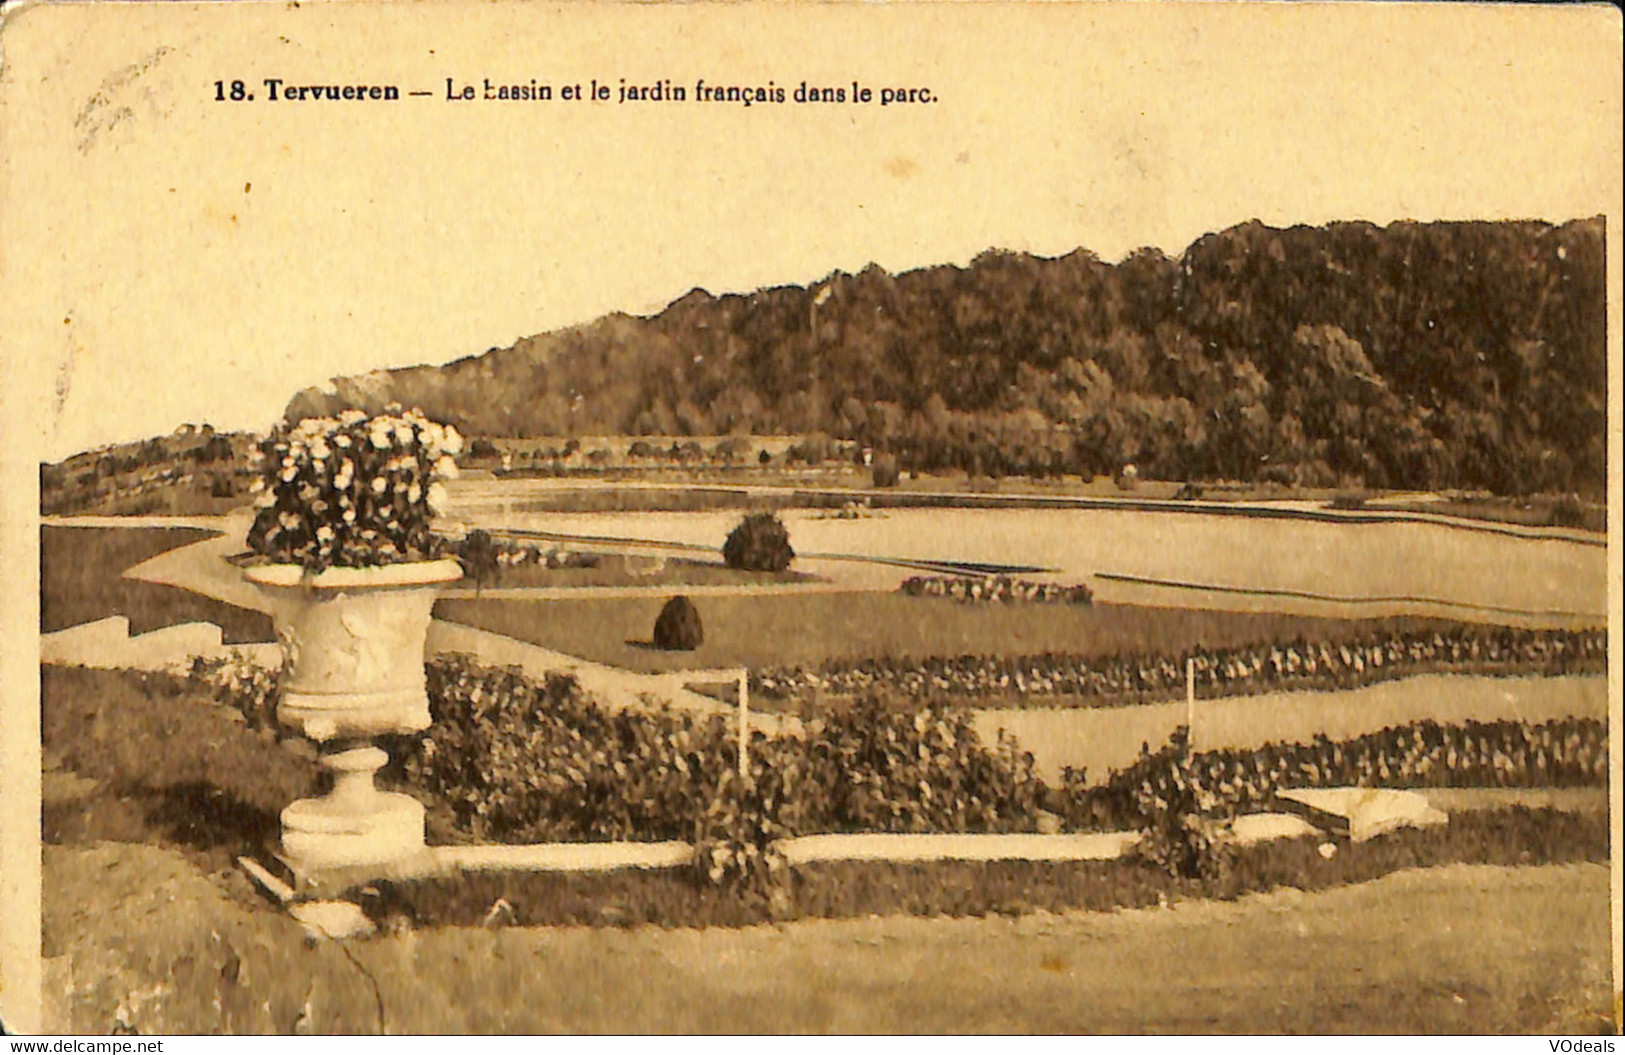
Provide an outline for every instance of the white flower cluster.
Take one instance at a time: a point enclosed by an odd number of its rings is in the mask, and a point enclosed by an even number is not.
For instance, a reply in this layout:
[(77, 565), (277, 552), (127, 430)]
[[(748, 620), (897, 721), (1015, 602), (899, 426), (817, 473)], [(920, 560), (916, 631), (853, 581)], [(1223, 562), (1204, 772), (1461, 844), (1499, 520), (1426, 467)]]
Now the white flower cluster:
[(253, 454), (261, 475), (253, 484), (259, 513), (248, 537), (251, 548), (276, 560), (318, 570), (333, 566), (365, 567), (438, 557), (442, 542), (430, 531), (430, 519), (447, 508), (445, 481), (457, 475), (455, 456), (463, 450), (463, 439), (454, 427), (429, 420), (419, 411), (392, 407), (377, 416), (349, 409), (334, 417), (305, 418), (292, 428), (279, 428)]

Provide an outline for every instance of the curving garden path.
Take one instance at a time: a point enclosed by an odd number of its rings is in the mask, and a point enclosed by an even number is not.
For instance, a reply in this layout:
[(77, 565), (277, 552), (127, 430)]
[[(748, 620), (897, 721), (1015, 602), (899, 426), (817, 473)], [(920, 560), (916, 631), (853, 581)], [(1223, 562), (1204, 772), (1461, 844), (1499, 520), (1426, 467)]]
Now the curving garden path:
[[(490, 632), (438, 619), (431, 624), (427, 645), (431, 653), (467, 653), (493, 665), (517, 666), (533, 677), (544, 680), (550, 673), (574, 676), (584, 691), (611, 709), (665, 704), (679, 710), (707, 713), (733, 710), (714, 698), (688, 689), (680, 676), (643, 674), (591, 661)], [(188, 590), (254, 611), (267, 611), (267, 601), (226, 557), (243, 551), (248, 519), (240, 515), (210, 520), (205, 526), (224, 534), (157, 555), (124, 571), (124, 577)], [(800, 725), (793, 718), (753, 714), (752, 727), (770, 733)], [(131, 640), (139, 647), (140, 637)]]
[[(1502, 678), (1485, 676), (1428, 674), (1334, 692), (1297, 691), (1196, 701), (1193, 741), (1198, 750), (1257, 747), (1271, 741), (1310, 743), (1318, 733), (1338, 741), (1429, 719), (1445, 724), (1515, 720), (1537, 723), (1565, 717), (1591, 717), (1606, 720), (1609, 708), (1606, 677), (1595, 675)], [(1048, 782), (1058, 781), (1063, 767), (1086, 768), (1090, 783), (1103, 783), (1110, 771), (1133, 763), (1146, 743), (1154, 750), (1166, 743), (1174, 729), (1188, 721), (1187, 704), (1180, 702), (1109, 708), (982, 710), (975, 716), (979, 735), (991, 742), (1002, 728), (1034, 755), (1036, 770)]]

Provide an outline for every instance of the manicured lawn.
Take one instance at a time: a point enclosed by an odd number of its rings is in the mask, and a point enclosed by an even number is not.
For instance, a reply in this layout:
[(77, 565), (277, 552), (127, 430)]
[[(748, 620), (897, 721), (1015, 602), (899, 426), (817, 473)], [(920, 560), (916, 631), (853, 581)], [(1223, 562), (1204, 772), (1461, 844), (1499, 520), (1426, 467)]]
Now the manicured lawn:
[(1230, 902), (1177, 902), (1170, 908), (960, 919), (890, 917), (808, 921), (739, 929), (438, 927), (346, 943), (309, 944), (294, 920), (239, 896), (229, 875), (205, 876), (177, 855), (152, 847), (106, 844), (46, 847), (44, 950), (72, 959), (71, 1030), (102, 1035), (119, 1027), (146, 1033), (912, 1033), (1583, 1033), (1609, 1029), (1608, 868), (1592, 863), (1534, 867), (1455, 866), (1401, 871), (1370, 882), (1310, 893), (1287, 889)]
[(186, 852), (196, 862), (215, 868), (228, 866), (240, 853), (262, 853), (275, 848), (278, 812), (294, 799), (311, 793), (318, 779), (318, 767), (310, 755), (281, 747), (270, 731), (250, 731), (229, 712), (171, 675), (48, 666), (41, 671), (41, 741), (49, 778), (54, 771), (97, 782), (94, 790), (64, 797), (50, 793), (51, 783), (72, 783), (53, 777), (48, 782), (42, 816), (44, 842), (67, 843), (105, 839), (153, 843)]
[(1338, 620), (1299, 616), (1106, 605), (1015, 604), (981, 605), (887, 593), (812, 593), (785, 596), (708, 596), (695, 599), (706, 632), (703, 645), (692, 652), (661, 652), (645, 646), (665, 597), (530, 601), (502, 599), (444, 600), (436, 608), (436, 616), (595, 661), (644, 672), (735, 666), (817, 665), (831, 659), (979, 654), (1029, 655), (1050, 651), (1102, 656), (1133, 651), (1178, 652), (1197, 645), (1216, 647), (1300, 638), (1335, 641), (1398, 627), (1431, 627), (1445, 624), (1425, 619)]
[(205, 621), (221, 625), (227, 643), (275, 641), (270, 617), (182, 589), (120, 578), (124, 570), (161, 553), (213, 537), (215, 533), (196, 528), (178, 527), (101, 528), (48, 525), (41, 527), (40, 576), (41, 632), (50, 632), (117, 615), (128, 616), (132, 635), (186, 622)]

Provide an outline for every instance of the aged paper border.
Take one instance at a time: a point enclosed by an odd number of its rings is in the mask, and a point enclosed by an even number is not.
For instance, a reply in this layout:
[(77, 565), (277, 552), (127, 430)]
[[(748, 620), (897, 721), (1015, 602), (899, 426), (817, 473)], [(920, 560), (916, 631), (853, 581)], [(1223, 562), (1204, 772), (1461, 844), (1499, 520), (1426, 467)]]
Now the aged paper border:
[[(55, 313), (61, 291), (50, 284), (54, 269), (37, 265), (84, 241), (118, 240), (123, 234), (72, 215), (73, 182), (88, 178), (87, 170), (57, 171), (55, 142), (70, 132), (59, 125), (61, 92), (78, 92), (82, 115), (90, 102), (85, 87), (101, 83), (150, 52), (156, 40), (206, 56), (220, 68), (255, 69), (256, 40), (279, 29), (296, 29), (299, 39), (316, 46), (328, 65), (408, 50), (430, 40), (439, 44), (441, 59), (418, 56), (408, 68), (429, 84), (448, 74), (476, 75), (481, 55), (500, 66), (526, 68), (515, 41), (504, 35), (516, 19), (570, 35), (597, 59), (615, 54), (616, 50), (654, 47), (665, 29), (676, 33), (666, 43), (709, 52), (713, 65), (748, 81), (794, 53), (803, 34), (827, 41), (839, 39), (852, 71), (879, 71), (921, 36), (936, 43), (954, 43), (952, 61), (967, 61), (970, 55), (990, 56), (993, 68), (1019, 69), (1038, 38), (1063, 18), (1087, 22), (1098, 35), (1095, 48), (1135, 48), (1134, 33), (1183, 33), (1221, 52), (1245, 38), (1254, 48), (1334, 48), (1338, 40), (1383, 39), (1393, 45), (1391, 68), (1371, 69), (1372, 108), (1364, 115), (1368, 122), (1401, 122), (1414, 114), (1384, 108), (1384, 82), (1408, 76), (1434, 76), (1431, 104), (1462, 123), (1480, 119), (1473, 97), (1484, 85), (1447, 82), (1452, 70), (1471, 67), (1475, 48), (1488, 47), (1473, 35), (1491, 29), (1501, 33), (1538, 29), (1541, 42), (1563, 44), (1563, 56), (1547, 55), (1539, 70), (1508, 73), (1540, 86), (1539, 78), (1578, 78), (1595, 91), (1608, 132), (1590, 126), (1578, 133), (1599, 164), (1593, 177), (1575, 182), (1572, 173), (1557, 173), (1574, 195), (1554, 212), (1541, 212), (1539, 217), (1556, 221), (1600, 213), (1607, 214), (1610, 376), (1609, 464), (1610, 468), (1609, 554), (1617, 555), (1621, 539), (1620, 488), (1620, 288), (1621, 270), (1619, 37), (1620, 15), (1611, 7), (1526, 8), (1455, 5), (1431, 9), (1419, 5), (1351, 4), (1288, 10), (1280, 5), (1236, 5), (1237, 11), (1196, 4), (1090, 5), (1043, 4), (881, 5), (820, 4), (794, 8), (759, 3), (684, 5), (675, 12), (631, 5), (607, 4), (562, 8), (540, 4), (426, 4), (409, 8), (372, 3), (291, 5), (249, 4), (216, 7), (130, 3), (100, 7), (87, 4), (35, 5), (7, 11), (0, 43), (7, 64), (0, 82), (0, 116), (8, 148), (0, 155), (0, 271), (4, 276), (2, 309), (9, 318), (0, 336), (5, 358), (0, 359), (0, 453), (4, 453), (0, 492), (4, 497), (3, 532), (0, 536), (0, 566), (7, 571), (4, 604), (0, 604), (0, 657), (3, 698), (3, 843), (0, 847), (0, 902), (4, 915), (0, 946), (0, 992), (10, 1023), (27, 1030), (38, 1022), (38, 936), (39, 904), (38, 817), (39, 785), (37, 681), (37, 464), (51, 448), (53, 393), (60, 374), (53, 366), (62, 351), (63, 333), (40, 322)], [(1621, 980), (1620, 905), (1621, 847), (1620, 785), (1621, 583), (1617, 560), (1612, 562), (1609, 585), (1612, 796), (1614, 900), (1612, 914), (1616, 995)], [(1491, 158), (1446, 158), (1442, 163), (1464, 180), (1459, 211), (1443, 216), (1436, 194), (1415, 218), (1501, 218), (1494, 207), (1481, 206), (1487, 199), (1520, 200), (1519, 196), (1488, 193), (1517, 177), (1499, 172), (1501, 161)], [(852, 179), (881, 191), (889, 184), (878, 164), (902, 155), (893, 141), (900, 130), (876, 126), (842, 145), (854, 158)], [(1240, 153), (1259, 146), (1259, 140), (1237, 145), (1235, 179), (1266, 166), (1289, 164), (1301, 139), (1332, 134), (1359, 135), (1359, 129), (1304, 128), (1279, 136), (1277, 157)], [(1260, 200), (1250, 213), (1239, 213), (1218, 227), (1256, 215), (1271, 223), (1361, 218), (1381, 223), (1404, 215), (1402, 202), (1392, 216), (1339, 212), (1334, 195), (1315, 216), (1292, 212), (1292, 204)], [(163, 354), (144, 348), (131, 352), (154, 377), (183, 378), (210, 352), (204, 347), (186, 347)], [(1228, 96), (1196, 102), (1179, 97), (1177, 85), (1153, 96), (1164, 106), (1223, 105), (1235, 111), (1268, 104), (1269, 100), (1250, 94), (1246, 81), (1232, 79)], [(627, 133), (613, 133), (599, 165), (603, 175), (618, 159), (628, 165), (648, 164), (639, 149), (650, 144)], [(159, 97), (134, 108), (132, 121), (158, 120), (173, 111), (192, 116), (201, 104), (194, 98)], [(1017, 212), (990, 220), (989, 231), (1008, 220), (1007, 235), (989, 241), (1021, 249), (1020, 239), (1040, 237), (1031, 215)], [(801, 273), (780, 273), (779, 281), (806, 281), (835, 267), (862, 266), (865, 247), (850, 247)], [(1042, 111), (1046, 101), (1010, 96), (977, 111), (982, 123), (1001, 108), (1011, 115)], [(197, 226), (173, 231), (173, 242), (158, 253), (186, 254), (211, 235)], [(405, 355), (400, 365), (423, 358), (439, 361), (480, 351), (476, 345), (443, 341), (429, 355)], [(736, 282), (752, 282), (749, 273), (719, 265), (715, 274), (694, 273), (690, 284), (729, 286), (728, 275)], [(333, 130), (307, 124), (283, 129), (295, 147), (321, 143)], [(291, 378), (285, 396), (308, 378), (310, 363), (281, 348)], [(1127, 156), (1159, 146), (1150, 140), (1141, 143), (1130, 130), (1125, 141), (1104, 146)], [(1398, 162), (1366, 174), (1374, 181), (1403, 181), (1413, 174)], [(597, 239), (614, 232), (612, 220), (569, 248), (590, 258)], [(618, 303), (611, 306), (639, 311), (682, 290), (649, 286), (650, 303)], [(877, 242), (871, 251), (905, 258), (909, 244), (906, 230), (883, 247)], [(815, 133), (801, 129), (767, 129), (756, 144)], [(201, 167), (208, 167), (211, 143), (201, 139), (188, 148)], [(1545, 113), (1558, 142), (1570, 114)], [(18, 80), (18, 70), (61, 76), (61, 82)], [(1115, 258), (1113, 248), (1092, 244), (1087, 231), (1070, 240)], [(104, 113), (100, 119), (109, 138), (129, 133)], [(577, 319), (547, 317), (522, 333), (534, 332)], [(466, 60), (459, 70), (447, 70), (446, 54), (459, 54)], [(107, 274), (90, 274), (85, 288), (94, 291)], [(1419, 75), (1411, 68), (1419, 60), (1437, 65)], [(738, 246), (714, 246), (718, 262)], [(995, 78), (978, 84), (978, 90), (999, 91)], [(1025, 125), (1030, 135), (1042, 135), (1043, 121)], [(1108, 183), (1090, 191), (1108, 197), (1115, 187)], [(337, 366), (332, 372), (353, 372), (364, 364)], [(818, 223), (815, 216), (798, 229), (807, 234)], [(796, 225), (779, 225), (775, 233), (796, 233)], [(1525, 162), (1505, 168), (1520, 174), (1529, 171)], [(776, 261), (782, 271), (794, 271), (787, 257)], [(408, 136), (417, 126), (415, 116), (401, 130)], [(373, 304), (372, 313), (387, 312), (388, 304)], [(1168, 207), (1178, 208), (1177, 187)], [(1067, 77), (1072, 71), (1054, 70), (1055, 77)], [(906, 214), (897, 221), (906, 228), (910, 221)], [(943, 261), (920, 258), (915, 265)], [(625, 193), (636, 195), (635, 180)], [(833, 135), (827, 127), (815, 134)]]

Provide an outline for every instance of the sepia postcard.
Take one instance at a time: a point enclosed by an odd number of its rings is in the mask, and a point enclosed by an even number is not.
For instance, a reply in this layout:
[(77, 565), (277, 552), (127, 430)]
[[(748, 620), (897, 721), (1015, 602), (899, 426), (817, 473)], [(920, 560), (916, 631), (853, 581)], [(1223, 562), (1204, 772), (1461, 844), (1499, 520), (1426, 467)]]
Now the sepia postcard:
[(1559, 1051), (1611, 1051), (1621, 1024), (1620, 509), (1621, 13), (1607, 4), (150, 2), (0, 8), (0, 413), (3, 718), (0, 1015), (7, 1032), (80, 1036), (561, 1034), (1542, 1035)]

